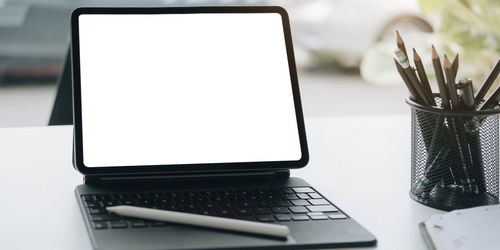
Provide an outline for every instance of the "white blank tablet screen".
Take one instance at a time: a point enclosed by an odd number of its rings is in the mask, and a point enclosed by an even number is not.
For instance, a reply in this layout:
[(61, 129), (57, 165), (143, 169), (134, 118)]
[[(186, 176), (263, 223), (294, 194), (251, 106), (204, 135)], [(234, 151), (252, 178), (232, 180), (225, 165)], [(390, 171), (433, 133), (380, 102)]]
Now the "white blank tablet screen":
[(128, 14), (124, 15), (84, 14), (79, 17), (83, 156), (84, 164), (89, 167), (188, 164), (277, 161), (292, 161), (301, 159), (301, 152), (281, 15), (273, 13), (239, 13), (235, 14)]

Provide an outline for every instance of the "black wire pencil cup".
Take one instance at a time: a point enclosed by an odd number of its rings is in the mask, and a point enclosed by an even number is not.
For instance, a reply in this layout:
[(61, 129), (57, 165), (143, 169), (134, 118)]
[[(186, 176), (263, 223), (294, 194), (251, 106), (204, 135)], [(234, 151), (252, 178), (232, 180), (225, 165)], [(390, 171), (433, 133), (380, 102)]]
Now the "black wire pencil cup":
[[(498, 177), (499, 145), (499, 121), (498, 116), (500, 110), (452, 112), (441, 109), (423, 106), (411, 100), (406, 99), (411, 108), (412, 127), (411, 132), (411, 187), (410, 194), (412, 198), (423, 204), (443, 210), (450, 210), (498, 203), (499, 181)], [(437, 98), (438, 104), (441, 99)]]
[(500, 86), (484, 101), (485, 96), (500, 71), (500, 59), (474, 97), (471, 79), (462, 79), (457, 83), (455, 79), (458, 68), (458, 54), (452, 62), (444, 55), (444, 72), (438, 55), (433, 45), (432, 57), (434, 69), (439, 90), (438, 94), (432, 92), (421, 59), (413, 49), (415, 68), (410, 65), (401, 36), (397, 32), (397, 44), (395, 64), (410, 93), (406, 101), (411, 108), (411, 181), (410, 196), (416, 201), (428, 206), (447, 211), (484, 205), (499, 204), (499, 116)]

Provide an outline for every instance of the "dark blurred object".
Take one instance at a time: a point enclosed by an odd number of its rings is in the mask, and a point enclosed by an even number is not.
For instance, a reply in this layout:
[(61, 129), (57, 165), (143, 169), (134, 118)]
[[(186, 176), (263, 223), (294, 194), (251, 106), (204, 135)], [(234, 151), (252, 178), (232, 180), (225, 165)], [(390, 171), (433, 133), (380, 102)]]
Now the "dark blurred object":
[(82, 6), (129, 6), (152, 7), (177, 7), (199, 5), (264, 5), (269, 4), (269, 0), (140, 0), (80, 0), (76, 1), (64, 0), (0, 0), (0, 85), (25, 84), (55, 84), (62, 67), (62, 60), (67, 48), (68, 36), (70, 31), (69, 18), (73, 9)]
[(4, 12), (10, 14), (0, 19), (0, 85), (26, 83), (54, 83), (59, 75), (62, 55), (66, 45), (69, 32), (69, 24), (63, 20), (69, 20), (69, 10), (59, 6), (43, 6), (22, 2), (11, 2), (7, 1), (3, 6), (0, 6), (0, 15), (4, 14)]
[(48, 126), (49, 125), (68, 125), (73, 124), (72, 96), (72, 84), (71, 67), (71, 52), (68, 48), (65, 61), (63, 69), (57, 81), (57, 92)]

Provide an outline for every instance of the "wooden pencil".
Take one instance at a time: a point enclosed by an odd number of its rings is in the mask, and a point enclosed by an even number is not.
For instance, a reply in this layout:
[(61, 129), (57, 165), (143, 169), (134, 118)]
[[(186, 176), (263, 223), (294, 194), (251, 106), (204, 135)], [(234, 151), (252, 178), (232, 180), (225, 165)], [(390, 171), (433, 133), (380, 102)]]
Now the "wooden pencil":
[(395, 64), (397, 69), (407, 88), (409, 90), (411, 99), (412, 99), (418, 103), (424, 104), (422, 102), (422, 99), (418, 94), (416, 90), (410, 80), (406, 74), (404, 70), (398, 62), (394, 59)]
[(449, 100), (448, 91), (444, 77), (440, 60), (434, 45), (432, 45), (432, 60), (435, 73), (440, 96), (441, 98), (441, 106), (445, 108), (446, 109), (450, 109), (450, 105)]
[(436, 105), (432, 91), (421, 59), (415, 49), (413, 49), (413, 57), (416, 69), (421, 83), (426, 93), (430, 99), (433, 106), (435, 106)]
[(452, 74), (453, 78), (453, 79), (457, 79), (456, 78), (458, 72), (459, 64), (459, 54), (457, 53), (454, 59), (451, 64), (452, 71), (453, 75)]
[(428, 96), (429, 95), (426, 95), (424, 90), (415, 73), (413, 69), (411, 68), (407, 58), (400, 49), (396, 49), (395, 52), (398, 61), (401, 65), (409, 79), (412, 84), (416, 90), (419, 96), (423, 99), (424, 103), (428, 106), (432, 106), (432, 102)]
[(453, 76), (452, 67), (450, 62), (447, 56), (445, 54), (444, 57), (444, 67), (447, 83), (446, 83), (448, 87), (448, 91), (452, 105), (452, 109), (456, 109), (460, 107), (459, 106), (457, 91), (455, 84), (455, 80)]
[(500, 72), (500, 59), (499, 59), (486, 79), (483, 83), (476, 95), (474, 105), (476, 106), (481, 102), (492, 85)]
[(408, 57), (407, 52), (405, 46), (405, 44), (399, 32), (399, 31), (396, 30), (397, 46), (403, 53), (408, 59)]
[(481, 106), (479, 109), (482, 110), (489, 109), (493, 109), (498, 103), (500, 96), (500, 86), (498, 86), (492, 94), (487, 99)]

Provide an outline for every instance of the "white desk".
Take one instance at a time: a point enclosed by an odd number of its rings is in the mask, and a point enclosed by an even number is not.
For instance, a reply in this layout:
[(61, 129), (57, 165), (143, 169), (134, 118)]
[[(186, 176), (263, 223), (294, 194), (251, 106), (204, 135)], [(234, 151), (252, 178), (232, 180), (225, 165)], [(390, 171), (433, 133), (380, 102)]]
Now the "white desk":
[[(307, 134), (310, 153), (310, 162), (306, 168), (292, 171), (292, 175), (304, 178), (341, 208), (372, 232), (378, 239), (377, 249), (426, 249), (416, 224), (441, 211), (425, 207), (415, 202), (408, 196), (410, 173), (410, 114), (403, 116), (316, 118), (306, 119)], [(57, 126), (55, 127), (11, 128), (0, 129), (0, 249), (51, 249), (56, 250), (91, 249), (86, 230), (73, 192), (75, 187), (82, 182), (82, 176), (73, 169), (71, 161), (72, 126)]]

